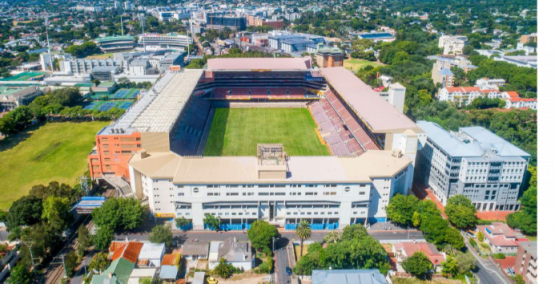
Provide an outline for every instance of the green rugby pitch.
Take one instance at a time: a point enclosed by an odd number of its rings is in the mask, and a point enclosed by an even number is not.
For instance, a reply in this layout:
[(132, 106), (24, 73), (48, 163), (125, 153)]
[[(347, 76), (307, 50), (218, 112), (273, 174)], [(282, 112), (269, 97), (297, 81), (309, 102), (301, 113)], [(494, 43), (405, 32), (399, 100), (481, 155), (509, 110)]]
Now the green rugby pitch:
[(288, 155), (293, 156), (330, 156), (328, 149), (320, 140), (317, 133), (317, 127), (307, 108), (217, 108), (215, 112), (204, 154), (206, 156), (257, 156), (257, 143), (282, 143)]

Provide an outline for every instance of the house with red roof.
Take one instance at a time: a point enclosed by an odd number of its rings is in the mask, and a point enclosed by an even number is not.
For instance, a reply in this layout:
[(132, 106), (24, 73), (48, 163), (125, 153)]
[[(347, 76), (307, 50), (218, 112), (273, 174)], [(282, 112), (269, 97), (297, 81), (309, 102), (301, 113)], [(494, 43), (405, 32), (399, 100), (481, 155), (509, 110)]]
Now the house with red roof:
[(506, 224), (501, 222), (494, 222), (490, 225), (481, 225), (477, 226), (478, 230), (484, 235), (484, 242), (490, 246), (493, 253), (516, 253), (518, 248), (518, 242), (516, 232), (512, 229)]
[(536, 110), (537, 108), (537, 99), (533, 98), (521, 98), (519, 94), (514, 91), (502, 92), (498, 90), (497, 86), (483, 85), (472, 87), (447, 87), (440, 89), (438, 97), (440, 101), (446, 101), (455, 102), (460, 107), (468, 106), (473, 100), (480, 97), (483, 98), (488, 98), (492, 99), (497, 98), (503, 99), (506, 103), (505, 108), (509, 109), (518, 108), (530, 108)]
[(443, 264), (446, 260), (446, 254), (438, 251), (435, 245), (425, 242), (402, 242), (393, 244), (393, 252), (395, 256), (398, 271), (402, 271), (401, 264), (404, 260), (410, 257), (417, 252), (423, 252), (429, 259), (432, 262), (435, 272), (440, 272)]
[(519, 94), (517, 92), (513, 91), (508, 91), (510, 92), (505, 92), (501, 93), (501, 97), (506, 103), (505, 108), (509, 109), (514, 108), (530, 108), (536, 110), (537, 110), (537, 99), (535, 98), (521, 98)]
[(135, 264), (137, 261), (141, 252), (142, 246), (143, 248), (143, 243), (139, 242), (129, 241), (114, 241), (110, 244), (109, 251), (109, 259), (114, 261), (120, 258), (123, 258)]

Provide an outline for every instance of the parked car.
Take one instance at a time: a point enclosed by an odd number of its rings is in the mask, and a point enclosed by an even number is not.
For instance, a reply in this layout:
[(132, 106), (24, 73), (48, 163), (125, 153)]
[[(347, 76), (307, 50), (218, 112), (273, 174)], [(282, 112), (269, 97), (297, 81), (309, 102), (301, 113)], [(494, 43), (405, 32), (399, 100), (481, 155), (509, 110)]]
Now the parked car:
[(286, 267), (286, 269), (285, 269), (288, 276), (291, 276), (292, 274), (292, 269), (290, 267)]

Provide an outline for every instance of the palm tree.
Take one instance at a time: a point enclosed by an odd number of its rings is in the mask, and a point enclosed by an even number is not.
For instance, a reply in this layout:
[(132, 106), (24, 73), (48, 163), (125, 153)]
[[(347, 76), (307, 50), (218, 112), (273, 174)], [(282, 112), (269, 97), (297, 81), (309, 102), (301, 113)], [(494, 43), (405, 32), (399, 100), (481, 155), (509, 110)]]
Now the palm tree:
[(307, 220), (302, 220), (296, 229), (296, 233), (297, 237), (301, 240), (301, 249), (300, 254), (302, 258), (303, 247), (304, 245), (304, 240), (305, 240), (311, 237), (311, 229), (309, 224)]

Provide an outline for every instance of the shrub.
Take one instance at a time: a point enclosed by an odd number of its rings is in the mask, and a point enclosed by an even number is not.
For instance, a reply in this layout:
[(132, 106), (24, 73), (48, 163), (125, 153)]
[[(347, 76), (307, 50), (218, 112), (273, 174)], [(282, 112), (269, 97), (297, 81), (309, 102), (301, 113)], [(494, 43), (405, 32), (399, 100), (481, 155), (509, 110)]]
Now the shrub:
[(480, 230), (477, 234), (477, 237), (480, 242), (483, 242), (484, 238), (484, 236), (482, 232)]
[(475, 240), (471, 238), (469, 240), (470, 245), (476, 248), (477, 246), (477, 244)]
[(480, 246), (485, 249), (490, 250), (491, 250), (491, 248), (488, 244), (484, 243), (481, 243)]
[(505, 259), (506, 257), (504, 253), (496, 253), (493, 255), (495, 259)]

